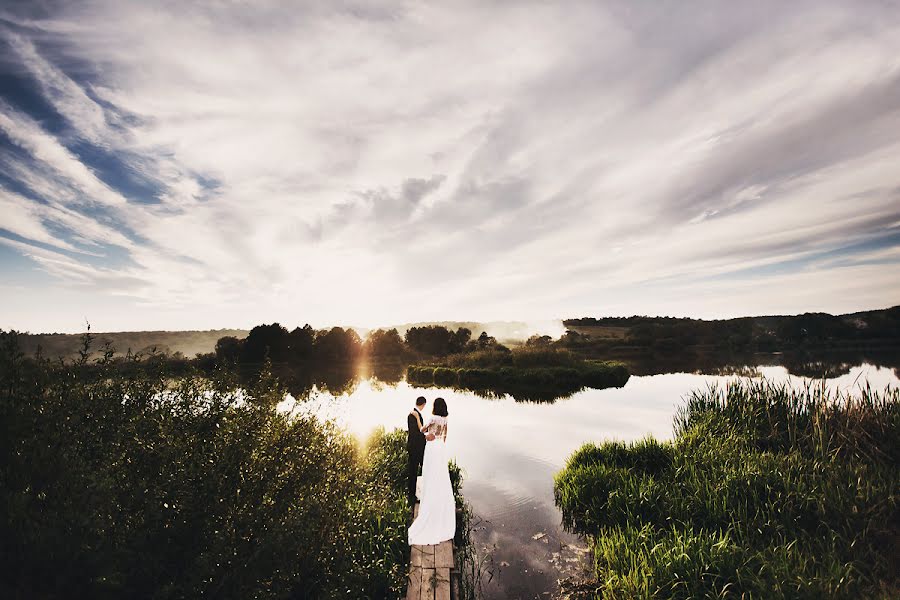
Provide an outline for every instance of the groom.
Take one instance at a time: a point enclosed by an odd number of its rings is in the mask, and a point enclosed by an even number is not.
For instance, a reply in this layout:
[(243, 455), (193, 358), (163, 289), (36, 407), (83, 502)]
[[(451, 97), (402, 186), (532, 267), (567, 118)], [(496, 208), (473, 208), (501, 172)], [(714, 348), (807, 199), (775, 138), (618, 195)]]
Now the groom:
[(408, 497), (411, 508), (416, 502), (416, 481), (419, 469), (422, 465), (426, 443), (425, 435), (420, 430), (420, 424), (424, 424), (424, 418), (420, 412), (424, 408), (426, 401), (425, 397), (421, 396), (416, 399), (416, 405), (410, 412), (407, 419), (408, 428), (407, 447), (409, 455), (408, 468)]

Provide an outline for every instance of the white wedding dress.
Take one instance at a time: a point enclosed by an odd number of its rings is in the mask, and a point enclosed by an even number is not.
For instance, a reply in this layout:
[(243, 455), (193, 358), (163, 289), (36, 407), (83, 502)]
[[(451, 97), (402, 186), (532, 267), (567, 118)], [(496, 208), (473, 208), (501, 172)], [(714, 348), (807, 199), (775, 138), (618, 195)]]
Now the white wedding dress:
[(430, 433), (435, 435), (435, 439), (426, 443), (422, 467), (421, 492), (418, 516), (410, 527), (408, 533), (409, 545), (433, 545), (453, 538), (455, 534), (455, 502), (449, 475), (448, 462), (446, 450), (447, 417), (432, 416), (426, 427), (426, 435)]

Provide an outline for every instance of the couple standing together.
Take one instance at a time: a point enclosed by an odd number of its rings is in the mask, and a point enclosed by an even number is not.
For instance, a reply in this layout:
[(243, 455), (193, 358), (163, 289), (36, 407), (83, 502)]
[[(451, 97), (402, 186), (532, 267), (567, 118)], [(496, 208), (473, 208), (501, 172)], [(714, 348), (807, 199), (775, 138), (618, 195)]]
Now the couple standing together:
[[(420, 396), (407, 418), (408, 428), (407, 448), (409, 453), (408, 474), (408, 495), (411, 508), (419, 501), (418, 515), (408, 530), (409, 545), (433, 545), (453, 538), (455, 534), (455, 502), (449, 472), (446, 446), (448, 413), (446, 402), (443, 398), (435, 398), (431, 416), (426, 423), (422, 415), (427, 400)], [(417, 500), (416, 483), (419, 466), (422, 466), (421, 497)]]

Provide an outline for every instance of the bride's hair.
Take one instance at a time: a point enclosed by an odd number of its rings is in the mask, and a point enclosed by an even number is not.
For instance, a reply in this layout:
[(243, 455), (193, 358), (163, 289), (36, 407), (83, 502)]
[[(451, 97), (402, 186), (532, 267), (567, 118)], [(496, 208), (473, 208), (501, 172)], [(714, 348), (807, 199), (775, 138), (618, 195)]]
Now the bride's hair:
[(433, 406), (433, 414), (438, 416), (447, 417), (448, 413), (446, 401), (442, 398), (439, 397), (435, 399)]

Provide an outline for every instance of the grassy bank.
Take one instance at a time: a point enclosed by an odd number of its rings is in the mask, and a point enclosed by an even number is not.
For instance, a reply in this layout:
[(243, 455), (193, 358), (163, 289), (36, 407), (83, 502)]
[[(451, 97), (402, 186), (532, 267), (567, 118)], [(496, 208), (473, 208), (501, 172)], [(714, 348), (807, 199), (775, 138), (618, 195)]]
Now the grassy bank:
[(627, 369), (622, 363), (585, 361), (564, 350), (522, 347), (509, 351), (499, 351), (489, 350), (451, 356), (439, 364), (423, 364), (409, 366), (407, 373), (407, 380), (414, 384), (445, 386), (478, 391), (488, 390), (499, 393), (509, 393), (518, 399), (533, 400), (551, 400), (574, 393), (586, 387), (597, 388), (622, 387), (630, 377)]
[(900, 396), (896, 390), (879, 393), (864, 389), (852, 396), (835, 396), (816, 388), (797, 391), (765, 381), (743, 381), (726, 388), (693, 393), (676, 419), (676, 437), (670, 444), (648, 439), (630, 445), (616, 442), (584, 446), (573, 455), (555, 481), (555, 495), (567, 527), (592, 539), (597, 580), (580, 586), (580, 597), (602, 598), (882, 598), (897, 597), (899, 589), (896, 567), (900, 538)]
[[(235, 373), (220, 370), (208, 376), (172, 375), (162, 363), (128, 371), (103, 356), (97, 363), (60, 365), (22, 357), (13, 334), (0, 332), (0, 417), (6, 429), (0, 440), (0, 501), (7, 508), (0, 523), (0, 596), (7, 598), (391, 598), (403, 595), (408, 561), (405, 433), (378, 433), (363, 447), (328, 423), (309, 417), (288, 416), (274, 409), (284, 395), (278, 381), (265, 371), (253, 385), (238, 385)], [(460, 475), (454, 468), (454, 483), (458, 494)]]

